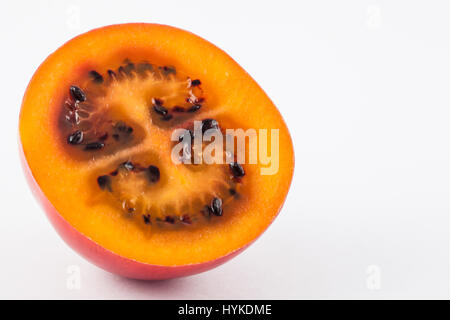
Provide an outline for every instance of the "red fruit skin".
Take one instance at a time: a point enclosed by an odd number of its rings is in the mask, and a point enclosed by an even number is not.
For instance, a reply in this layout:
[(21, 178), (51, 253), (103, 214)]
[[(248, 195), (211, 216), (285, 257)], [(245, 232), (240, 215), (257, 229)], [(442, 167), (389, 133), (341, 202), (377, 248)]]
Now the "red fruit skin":
[(161, 280), (187, 276), (203, 272), (219, 266), (237, 255), (250, 245), (250, 243), (228, 254), (217, 259), (201, 263), (176, 266), (167, 266), (153, 265), (136, 261), (119, 255), (111, 251), (104, 248), (74, 228), (63, 218), (46, 197), (35, 180), (29, 167), (19, 138), (20, 157), (27, 181), (46, 214), (51, 223), (63, 240), (80, 255), (97, 266), (111, 273), (134, 279), (147, 280)]

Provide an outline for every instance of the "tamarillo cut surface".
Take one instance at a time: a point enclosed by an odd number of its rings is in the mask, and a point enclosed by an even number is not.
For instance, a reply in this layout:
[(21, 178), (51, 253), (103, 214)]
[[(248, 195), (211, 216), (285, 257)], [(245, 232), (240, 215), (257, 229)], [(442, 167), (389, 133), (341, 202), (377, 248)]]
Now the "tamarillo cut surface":
[[(195, 274), (217, 266), (239, 253), (257, 238), (271, 223), (280, 211), (290, 187), (294, 166), (293, 146), (288, 130), (278, 110), (257, 83), (227, 54), (209, 42), (189, 32), (163, 25), (138, 23), (108, 26), (90, 31), (67, 42), (44, 61), (32, 77), (23, 99), (19, 122), (20, 150), (26, 175), (33, 190), (43, 206), (48, 217), (62, 238), (75, 250), (92, 262), (110, 272), (137, 279), (164, 279)], [(206, 156), (221, 136), (224, 142), (209, 153), (217, 158), (213, 163), (192, 161)], [(224, 141), (230, 137), (229, 130), (243, 129), (231, 138), (235, 141), (231, 151)], [(261, 152), (264, 135), (266, 151)], [(178, 129), (185, 134), (175, 136)], [(237, 143), (243, 137), (244, 145)], [(254, 145), (259, 148), (255, 155)]]

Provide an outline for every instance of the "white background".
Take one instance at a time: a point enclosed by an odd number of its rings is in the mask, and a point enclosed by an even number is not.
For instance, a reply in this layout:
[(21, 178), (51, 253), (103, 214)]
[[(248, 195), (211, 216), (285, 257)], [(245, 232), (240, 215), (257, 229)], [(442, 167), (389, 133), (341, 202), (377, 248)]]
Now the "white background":
[[(197, 1), (54, 1), (4, 1), (0, 10), (1, 56), (0, 96), (1, 120), (0, 130), (1, 144), (0, 194), (1, 200), (0, 241), (0, 298), (141, 298), (145, 299), (346, 298), (450, 298), (450, 1)], [(105, 272), (82, 259), (62, 242), (46, 219), (25, 182), (18, 158), (17, 127), (20, 104), (26, 86), (36, 68), (52, 51), (77, 34), (105, 25), (125, 22), (152, 22), (168, 24), (192, 31), (224, 49), (254, 77), (278, 106), (290, 129), (296, 154), (295, 176), (285, 206), (276, 221), (258, 241), (241, 255), (215, 270), (187, 278), (156, 282), (128, 280)], [(72, 268), (79, 268), (81, 280), (79, 289), (66, 285)]]

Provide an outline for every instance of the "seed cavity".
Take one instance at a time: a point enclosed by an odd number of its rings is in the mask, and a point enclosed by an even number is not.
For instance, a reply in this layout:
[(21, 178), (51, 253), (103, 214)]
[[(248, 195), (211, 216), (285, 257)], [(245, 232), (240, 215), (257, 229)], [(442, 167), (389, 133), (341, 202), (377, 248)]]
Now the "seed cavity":
[(84, 136), (82, 131), (78, 130), (68, 136), (67, 141), (69, 144), (74, 145), (80, 144), (83, 140), (83, 136)]
[[(194, 135), (191, 124), (192, 118), (200, 120), (204, 117), (191, 114), (209, 106), (205, 102), (201, 79), (176, 79), (177, 70), (171, 66), (157, 66), (144, 61), (136, 61), (124, 60), (121, 64), (107, 69), (87, 71), (84, 76), (90, 78), (88, 83), (82, 82), (83, 89), (75, 85), (71, 85), (62, 102), (63, 112), (60, 118), (63, 130), (62, 139), (66, 138), (69, 145), (78, 145), (79, 150), (93, 151), (102, 150), (97, 153), (85, 153), (86, 158), (91, 159), (93, 154), (97, 157), (104, 153), (109, 155), (139, 139), (142, 130), (139, 123), (131, 122), (120, 112), (115, 113), (114, 104), (112, 109), (102, 114), (102, 103), (97, 103), (97, 95), (107, 95), (109, 90), (115, 90), (116, 86), (135, 84), (139, 77), (146, 78), (149, 83), (153, 81), (158, 82), (163, 86), (165, 82), (176, 82), (175, 92), (158, 91), (146, 92), (141, 96), (147, 100), (147, 112), (158, 120), (152, 123), (166, 130), (173, 123), (178, 124), (188, 130), (185, 136), (180, 136), (179, 140), (187, 143), (183, 147), (183, 157), (192, 158), (193, 151), (192, 146)], [(229, 164), (230, 170), (225, 167), (219, 169), (223, 178), (223, 171), (231, 170), (218, 191), (211, 185), (213, 195), (204, 200), (203, 195), (193, 195), (188, 204), (181, 206), (166, 199), (159, 205), (158, 199), (146, 199), (152, 197), (152, 192), (163, 185), (170, 176), (159, 182), (162, 174), (169, 172), (164, 169), (160, 170), (156, 165), (160, 166), (158, 155), (142, 155), (133, 155), (118, 162), (92, 177), (90, 182), (95, 186), (95, 179), (100, 189), (111, 192), (108, 196), (116, 199), (118, 207), (123, 209), (122, 214), (141, 225), (153, 225), (163, 228), (172, 228), (168, 225), (179, 224), (189, 225), (197, 223), (198, 219), (210, 220), (223, 215), (223, 204), (239, 199), (239, 178), (245, 175), (243, 167), (236, 162)], [(219, 121), (209, 118), (202, 120), (201, 130), (204, 134), (208, 129), (220, 130)], [(172, 119), (174, 121), (162, 125), (159, 121), (168, 121)], [(159, 97), (148, 99), (149, 94)], [(65, 116), (70, 123), (66, 122)]]
[(244, 176), (245, 174), (245, 172), (242, 166), (237, 162), (233, 162), (229, 164), (229, 166), (234, 177), (235, 177), (239, 178)]
[(84, 92), (79, 87), (72, 85), (70, 88), (70, 93), (73, 98), (77, 101), (79, 102), (83, 102), (86, 101), (86, 96)]

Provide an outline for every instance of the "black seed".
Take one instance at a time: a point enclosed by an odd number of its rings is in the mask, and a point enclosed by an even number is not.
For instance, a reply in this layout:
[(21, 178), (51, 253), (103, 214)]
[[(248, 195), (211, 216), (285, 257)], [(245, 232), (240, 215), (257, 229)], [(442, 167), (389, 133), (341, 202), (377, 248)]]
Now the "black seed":
[(211, 203), (211, 211), (214, 215), (218, 216), (222, 216), (223, 213), (222, 208), (222, 201), (221, 199), (216, 197), (216, 198), (213, 199)]
[(181, 219), (182, 222), (187, 224), (191, 224), (192, 222), (190, 216), (187, 214), (186, 214), (182, 216)]
[(148, 215), (143, 215), (143, 219), (145, 224), (151, 224), (151, 218), (150, 214), (146, 214)]
[(162, 106), (164, 102), (163, 101), (163, 100), (156, 98), (152, 98), (152, 104), (155, 105)]
[(191, 86), (195, 87), (196, 86), (200, 85), (201, 83), (201, 81), (197, 79), (196, 80), (192, 80), (191, 82)]
[(102, 175), (97, 178), (97, 182), (99, 186), (102, 190), (106, 190), (105, 189), (111, 192), (112, 191), (111, 184), (111, 179), (110, 177), (106, 175)]
[(127, 64), (124, 68), (124, 70), (127, 75), (131, 75), (133, 73), (131, 72), (135, 70), (135, 66), (134, 64), (130, 62), (130, 63)]
[(160, 179), (160, 171), (158, 167), (151, 165), (147, 168), (147, 176), (149, 180), (151, 183), (155, 183), (159, 181)]
[(120, 75), (126, 75), (126, 74), (125, 70), (123, 66), (120, 66), (118, 69), (119, 76)]
[(168, 111), (164, 106), (155, 104), (153, 107), (154, 111), (159, 114), (164, 116), (167, 115)]
[(165, 115), (161, 118), (163, 121), (168, 121), (172, 119), (174, 117), (170, 114), (167, 114)]
[(152, 102), (154, 106), (155, 105), (162, 106), (164, 102), (163, 101), (162, 99), (154, 98), (152, 98)]
[(149, 63), (139, 63), (137, 66), (137, 71), (142, 74), (146, 74), (144, 73), (148, 71), (153, 71), (153, 66)]
[(75, 86), (71, 86), (70, 88), (70, 92), (72, 96), (76, 101), (83, 102), (86, 100), (86, 96), (84, 92), (79, 87)]
[(93, 82), (98, 83), (98, 84), (103, 83), (103, 76), (96, 71), (94, 70), (93, 70), (89, 72), (90, 77), (92, 78)]
[(174, 106), (172, 109), (173, 112), (183, 112), (186, 110), (182, 107), (178, 106)]
[(217, 121), (213, 119), (205, 119), (203, 120), (202, 121), (202, 133), (205, 133), (207, 130), (212, 129), (218, 129), (219, 127), (219, 125)]
[(115, 123), (114, 128), (118, 130), (120, 132), (125, 131), (127, 126), (124, 121), (119, 121)]
[(126, 125), (125, 122), (121, 121), (118, 121), (114, 126), (115, 129), (121, 133), (130, 134), (133, 132), (133, 128), (129, 126)]
[(234, 177), (243, 177), (245, 174), (245, 172), (243, 168), (240, 164), (236, 162), (233, 162), (229, 164), (231, 171)]
[(118, 134), (114, 134), (111, 136), (115, 139), (114, 140), (118, 141), (120, 137)]
[(118, 170), (115, 170), (111, 172), (110, 175), (113, 176), (117, 176), (118, 172)]
[(212, 213), (212, 208), (210, 206), (206, 205), (202, 211), (201, 209), (201, 213), (206, 216), (209, 217)]
[(176, 73), (176, 69), (174, 67), (170, 66), (162, 66), (164, 67), (159, 67), (159, 68), (165, 76), (166, 75), (173, 74), (175, 75)]
[(69, 144), (74, 145), (80, 144), (83, 140), (83, 132), (79, 130), (75, 131), (75, 132), (68, 136), (67, 141)]
[(168, 223), (173, 224), (175, 223), (175, 219), (174, 218), (170, 216), (166, 216), (164, 221)]
[(116, 78), (116, 74), (113, 70), (109, 70), (107, 71), (109, 76), (112, 78)]
[(194, 105), (188, 109), (188, 112), (195, 112), (201, 108), (201, 105), (197, 104), (195, 105)]
[(122, 167), (129, 171), (132, 171), (135, 167), (131, 161), (127, 161), (123, 163), (122, 162), (121, 167)]
[(101, 149), (105, 146), (105, 144), (101, 142), (92, 142), (87, 144), (86, 143), (84, 150), (89, 151), (93, 151)]
[(234, 196), (235, 194), (236, 196), (237, 192), (235, 189), (231, 188), (229, 190), (230, 195)]

